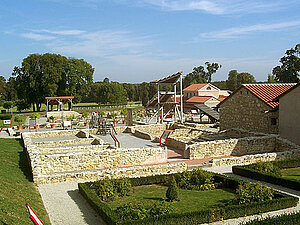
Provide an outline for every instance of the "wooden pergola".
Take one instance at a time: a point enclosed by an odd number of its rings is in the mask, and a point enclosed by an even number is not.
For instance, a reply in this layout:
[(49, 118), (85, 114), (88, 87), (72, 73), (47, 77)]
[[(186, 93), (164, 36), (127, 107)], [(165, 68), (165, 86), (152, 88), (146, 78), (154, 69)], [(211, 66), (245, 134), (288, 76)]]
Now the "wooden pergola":
[(57, 105), (57, 111), (63, 110), (63, 108), (64, 104), (68, 103), (69, 111), (73, 110), (72, 109), (72, 101), (74, 98), (74, 96), (60, 96), (56, 97), (45, 97), (46, 110), (47, 112), (50, 111), (49, 106), (51, 106), (51, 111), (53, 111), (53, 105)]

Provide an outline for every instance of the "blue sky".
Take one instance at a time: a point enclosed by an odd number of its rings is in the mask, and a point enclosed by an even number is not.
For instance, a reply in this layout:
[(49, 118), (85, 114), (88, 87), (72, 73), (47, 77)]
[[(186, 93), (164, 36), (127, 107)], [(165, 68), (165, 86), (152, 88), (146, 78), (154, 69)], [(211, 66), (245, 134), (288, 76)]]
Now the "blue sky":
[(279, 64), (279, 59), (284, 55), (286, 50), (293, 47), (300, 42), (300, 0), (294, 0), (165, 0), (0, 0), (0, 74), (7, 78), (11, 75), (13, 67), (21, 65), (22, 59), (33, 53), (38, 53), (42, 54), (48, 52), (61, 54), (68, 57), (83, 58), (95, 68), (94, 80), (99, 81), (107, 77), (111, 80), (136, 83), (146, 81), (150, 81), (180, 71), (187, 75), (195, 66), (204, 65), (205, 61), (221, 63), (222, 68), (213, 76), (213, 80), (226, 80), (229, 70), (236, 69), (240, 72), (248, 72), (252, 74), (260, 81), (264, 81), (275, 66)]

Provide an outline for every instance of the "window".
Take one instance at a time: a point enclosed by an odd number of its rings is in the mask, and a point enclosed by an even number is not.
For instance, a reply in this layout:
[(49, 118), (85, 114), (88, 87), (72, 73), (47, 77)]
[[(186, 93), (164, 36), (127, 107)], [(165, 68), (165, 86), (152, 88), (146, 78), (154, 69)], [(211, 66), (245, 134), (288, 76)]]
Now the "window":
[(211, 90), (211, 87), (207, 87), (207, 90)]
[(277, 123), (277, 119), (275, 118), (271, 118), (271, 125), (276, 125)]

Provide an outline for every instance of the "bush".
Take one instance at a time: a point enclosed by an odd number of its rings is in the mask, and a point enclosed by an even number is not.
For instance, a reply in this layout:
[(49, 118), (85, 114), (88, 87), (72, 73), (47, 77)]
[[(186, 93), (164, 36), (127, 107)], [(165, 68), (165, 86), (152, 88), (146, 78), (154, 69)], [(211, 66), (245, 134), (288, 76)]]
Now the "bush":
[(262, 202), (268, 200), (272, 200), (274, 196), (274, 194), (273, 190), (267, 187), (262, 185), (259, 182), (255, 184), (250, 183), (240, 184), (236, 191), (237, 196), (237, 200), (238, 204), (252, 203), (257, 202)]
[(171, 180), (169, 186), (166, 192), (166, 197), (168, 201), (173, 202), (173, 201), (178, 199), (178, 190), (175, 178), (174, 177), (173, 175), (171, 178)]
[(271, 162), (260, 162), (253, 164), (248, 167), (263, 173), (266, 174), (280, 177), (281, 176), (281, 172), (280, 168), (276, 166)]
[(5, 101), (3, 104), (3, 108), (7, 109), (11, 109), (9, 108), (13, 107), (14, 103), (11, 101)]
[(38, 113), (32, 113), (30, 116), (30, 118), (34, 119), (37, 118), (39, 119), (40, 118), (40, 114)]
[(179, 187), (182, 188), (192, 190), (211, 190), (215, 188), (214, 180), (213, 178), (213, 174), (209, 172), (199, 169), (198, 170), (188, 171), (176, 175), (176, 179)]
[(23, 119), (20, 115), (16, 115), (14, 118), (14, 120), (20, 127), (21, 123), (22, 125)]
[(131, 185), (130, 181), (126, 178), (122, 179), (114, 180), (107, 180), (99, 181), (96, 186), (96, 191), (98, 195), (102, 201), (110, 201), (116, 199), (117, 197), (121, 197), (125, 196), (129, 193), (131, 186)]
[(12, 116), (11, 114), (0, 114), (0, 120), (9, 120), (13, 117)]

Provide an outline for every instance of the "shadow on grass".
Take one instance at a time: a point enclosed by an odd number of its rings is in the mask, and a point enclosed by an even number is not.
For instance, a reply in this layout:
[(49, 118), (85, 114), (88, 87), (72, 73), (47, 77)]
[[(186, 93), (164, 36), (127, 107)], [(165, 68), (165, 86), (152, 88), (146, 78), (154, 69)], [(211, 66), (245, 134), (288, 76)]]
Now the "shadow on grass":
[[(82, 213), (82, 216), (87, 224), (92, 225), (104, 225), (106, 224), (102, 219), (92, 208), (85, 199), (79, 192), (78, 189), (77, 190), (73, 190), (67, 191), (68, 194), (71, 198), (76, 204)], [(97, 216), (94, 215), (97, 214)]]
[(27, 157), (27, 153), (24, 147), (22, 139), (21, 140), (20, 138), (19, 143), (23, 150), (18, 152), (19, 156), (19, 167), (21, 171), (22, 171), (28, 181), (33, 182), (33, 180), (29, 158)]

